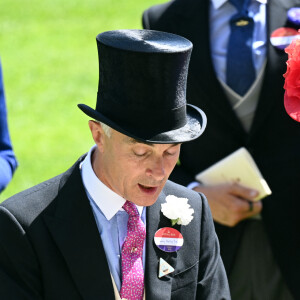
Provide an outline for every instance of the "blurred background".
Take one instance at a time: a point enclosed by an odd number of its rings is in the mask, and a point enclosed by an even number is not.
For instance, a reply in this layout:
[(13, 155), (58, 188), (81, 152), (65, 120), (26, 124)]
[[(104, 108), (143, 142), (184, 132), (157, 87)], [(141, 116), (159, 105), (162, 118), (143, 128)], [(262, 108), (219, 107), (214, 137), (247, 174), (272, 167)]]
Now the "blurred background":
[(88, 151), (93, 143), (88, 127), (89, 118), (76, 107), (79, 102), (95, 107), (98, 81), (98, 57), (95, 37), (99, 33), (107, 30), (122, 29), (141, 29), (141, 13), (151, 5), (164, 2), (160, 0), (87, 0), (83, 1), (69, 0), (1, 0), (0, 21), (0, 56), (2, 64), (8, 116), (8, 122), (12, 142), (19, 164), (12, 180), (8, 186), (0, 196), (0, 202), (12, 195), (67, 170), (77, 159), (81, 155)]

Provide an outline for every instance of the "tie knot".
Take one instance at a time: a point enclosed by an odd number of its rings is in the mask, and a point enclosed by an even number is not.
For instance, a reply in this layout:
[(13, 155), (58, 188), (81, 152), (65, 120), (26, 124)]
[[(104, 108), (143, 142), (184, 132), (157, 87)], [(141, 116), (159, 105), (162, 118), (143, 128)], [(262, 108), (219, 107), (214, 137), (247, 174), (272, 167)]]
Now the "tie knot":
[(123, 206), (123, 208), (129, 215), (133, 217), (135, 216), (139, 216), (139, 213), (137, 208), (135, 204), (127, 200)]
[(235, 6), (239, 13), (240, 12), (246, 12), (248, 8), (248, 7), (250, 4), (251, 0), (229, 0), (230, 3), (234, 6)]

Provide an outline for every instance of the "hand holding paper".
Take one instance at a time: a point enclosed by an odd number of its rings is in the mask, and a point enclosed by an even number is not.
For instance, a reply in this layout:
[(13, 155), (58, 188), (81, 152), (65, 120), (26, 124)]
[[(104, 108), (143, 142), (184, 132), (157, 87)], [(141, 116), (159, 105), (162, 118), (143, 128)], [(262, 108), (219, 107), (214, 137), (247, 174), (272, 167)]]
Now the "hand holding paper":
[[(210, 185), (202, 185), (194, 189), (195, 191), (204, 193), (207, 198), (212, 214), (214, 220), (218, 223), (228, 226), (232, 227), (236, 225), (241, 221), (248, 218), (256, 216), (261, 212), (262, 208), (262, 201), (253, 201), (256, 197), (258, 193), (256, 190), (250, 189), (236, 183), (222, 183), (224, 184)], [(248, 203), (252, 203), (252, 209), (250, 209), (250, 204)]]
[(249, 152), (245, 148), (241, 148), (224, 158), (207, 169), (196, 175), (196, 180), (200, 181), (205, 185), (215, 185), (219, 184), (236, 182), (246, 187), (252, 188), (258, 190), (260, 194), (253, 200), (259, 200), (272, 193), (268, 185), (262, 176), (255, 162)]

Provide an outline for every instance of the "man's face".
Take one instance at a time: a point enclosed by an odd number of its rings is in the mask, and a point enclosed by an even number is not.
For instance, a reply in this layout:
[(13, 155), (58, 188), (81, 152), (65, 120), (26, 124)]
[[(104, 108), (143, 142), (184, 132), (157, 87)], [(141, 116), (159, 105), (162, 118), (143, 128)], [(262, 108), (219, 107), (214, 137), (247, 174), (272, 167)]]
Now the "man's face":
[(157, 199), (163, 187), (175, 165), (178, 159), (180, 150), (180, 144), (147, 144), (139, 142), (112, 129), (111, 137), (107, 137), (104, 133), (102, 127), (96, 122), (90, 121), (90, 128), (97, 146), (96, 152), (94, 152), (92, 165), (95, 172), (99, 179), (112, 190), (127, 200), (141, 206), (148, 206), (153, 204)]

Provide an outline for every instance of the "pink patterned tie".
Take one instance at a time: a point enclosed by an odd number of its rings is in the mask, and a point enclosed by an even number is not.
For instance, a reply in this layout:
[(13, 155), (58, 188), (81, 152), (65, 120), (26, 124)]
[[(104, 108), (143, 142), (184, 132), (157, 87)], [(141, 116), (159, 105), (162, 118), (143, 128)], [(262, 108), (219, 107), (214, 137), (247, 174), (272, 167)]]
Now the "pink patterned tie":
[(144, 274), (142, 261), (143, 253), (143, 247), (146, 234), (145, 226), (140, 217), (136, 206), (131, 202), (127, 201), (123, 206), (124, 210), (128, 213), (129, 217), (127, 227), (127, 236), (122, 248), (121, 258), (122, 264), (122, 285), (120, 295), (122, 299), (133, 300), (142, 300), (144, 291)]

